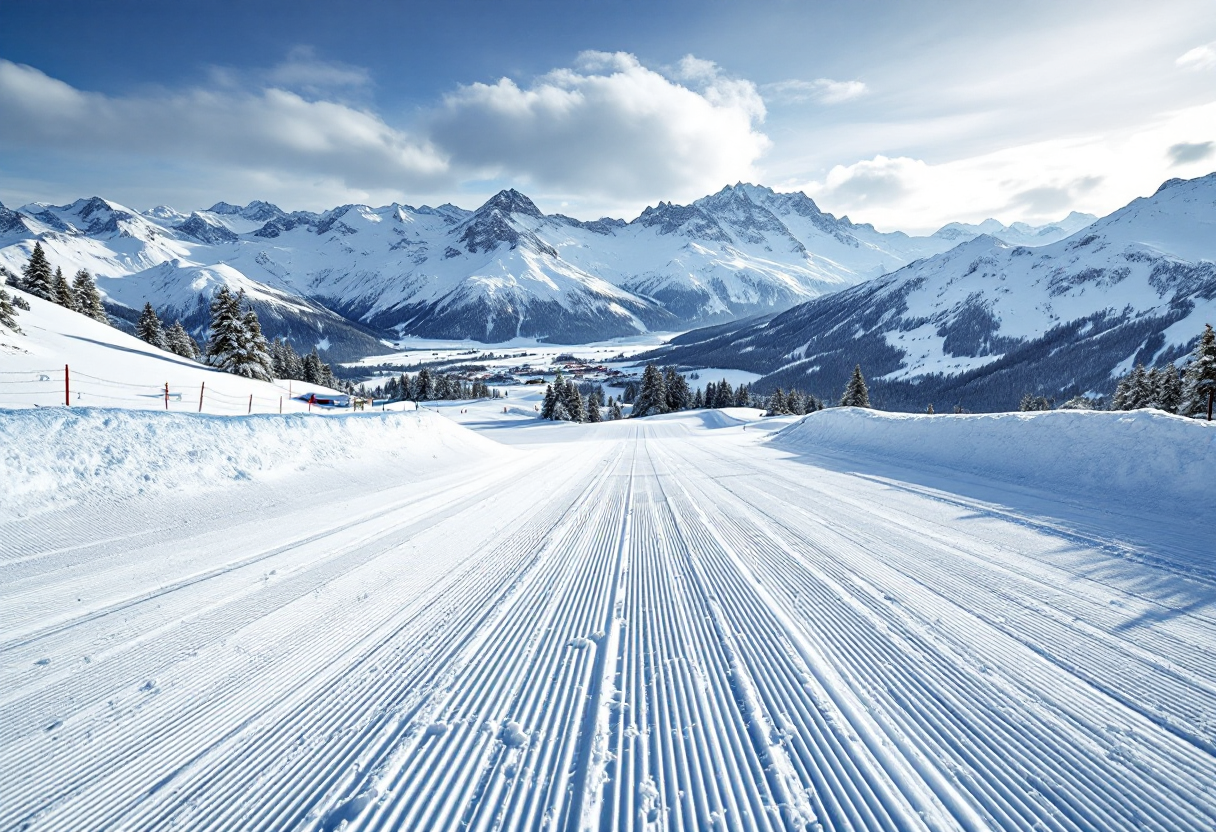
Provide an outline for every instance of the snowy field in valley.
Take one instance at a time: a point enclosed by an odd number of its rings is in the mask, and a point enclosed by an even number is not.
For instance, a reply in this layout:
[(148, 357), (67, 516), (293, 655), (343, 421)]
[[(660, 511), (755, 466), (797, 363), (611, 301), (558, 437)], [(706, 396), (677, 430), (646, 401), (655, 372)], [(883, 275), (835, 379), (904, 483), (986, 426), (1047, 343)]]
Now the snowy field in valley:
[[(424, 829), (771, 830), (1210, 830), (1216, 826), (1216, 509), (1210, 497), (1216, 426), (1150, 411), (918, 416), (837, 409), (798, 419), (739, 408), (585, 425), (539, 421), (537, 385), (514, 387), (506, 399), (435, 402), (405, 413), (223, 415), (133, 398), (118, 409), (0, 398), (0, 829), (420, 830)], [(0, 371), (23, 380), (49, 361), (138, 385), (203, 383), (272, 401), (279, 387), (211, 372), (98, 325), (87, 333), (48, 304), (20, 317), (26, 335), (5, 335)]]

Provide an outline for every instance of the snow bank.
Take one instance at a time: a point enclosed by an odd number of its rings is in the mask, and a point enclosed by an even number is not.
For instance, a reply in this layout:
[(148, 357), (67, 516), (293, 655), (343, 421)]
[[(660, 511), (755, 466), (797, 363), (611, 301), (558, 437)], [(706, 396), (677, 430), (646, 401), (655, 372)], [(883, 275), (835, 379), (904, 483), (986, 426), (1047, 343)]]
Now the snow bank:
[(232, 417), (89, 408), (43, 408), (30, 410), (0, 410), (0, 521), (75, 502), (119, 498), (144, 493), (185, 488), (204, 488), (354, 460), (421, 459), (432, 465), (433, 459), (478, 458), (505, 451), (502, 446), (430, 412), (372, 413), (338, 418), (298, 414)]
[(1057, 493), (1083, 492), (1122, 502), (1167, 502), (1202, 505), (1211, 511), (1211, 491), (1216, 464), (1216, 425), (1149, 410), (1122, 412), (1065, 411), (971, 415), (910, 415), (851, 408), (832, 408), (808, 416), (774, 436), (771, 441), (790, 450), (828, 450), (863, 454), (901, 463), (941, 467), (1009, 482), (1022, 483)]

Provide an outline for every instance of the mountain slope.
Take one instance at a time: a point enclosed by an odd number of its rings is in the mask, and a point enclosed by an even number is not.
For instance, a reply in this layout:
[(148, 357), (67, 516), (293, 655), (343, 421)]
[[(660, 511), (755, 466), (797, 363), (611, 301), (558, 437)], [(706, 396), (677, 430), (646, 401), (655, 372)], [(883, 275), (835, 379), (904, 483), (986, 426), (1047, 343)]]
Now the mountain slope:
[(521, 336), (564, 342), (585, 342), (650, 330), (672, 330), (777, 312), (944, 250), (974, 232), (962, 226), (945, 235), (917, 238), (886, 232), (820, 211), (808, 197), (740, 183), (684, 207), (661, 202), (631, 222), (608, 218), (589, 222), (543, 213), (522, 193), (504, 190), (479, 208), (344, 205), (322, 213), (287, 211), (261, 200), (242, 206), (222, 202), (188, 214), (162, 204), (142, 214), (96, 197), (59, 207), (35, 202), (15, 212), (0, 206), (0, 263), (17, 272), (24, 265), (35, 240), (41, 240), (52, 261), (70, 273), (81, 267), (93, 272), (116, 318), (130, 319), (148, 301), (167, 319), (180, 318), (197, 338), (204, 335), (208, 299), (219, 285), (245, 290), (271, 336), (288, 336), (300, 351), (319, 346), (334, 361), (383, 351), (377, 337), (403, 334), (499, 342)]
[(832, 398), (837, 396), (854, 364), (860, 362), (877, 398), (890, 408), (923, 409), (929, 402), (958, 403), (970, 409), (1009, 409), (1027, 390), (1063, 397), (1083, 392), (1108, 393), (1114, 376), (1140, 360), (1151, 364), (1179, 359), (1207, 322), (1216, 318), (1216, 174), (1193, 180), (1166, 182), (1153, 196), (1137, 200), (1066, 239), (1038, 248), (1012, 246), (985, 235), (882, 277), (737, 328), (685, 335), (661, 354), (664, 359), (690, 365), (738, 368), (766, 374), (760, 386), (799, 387)]

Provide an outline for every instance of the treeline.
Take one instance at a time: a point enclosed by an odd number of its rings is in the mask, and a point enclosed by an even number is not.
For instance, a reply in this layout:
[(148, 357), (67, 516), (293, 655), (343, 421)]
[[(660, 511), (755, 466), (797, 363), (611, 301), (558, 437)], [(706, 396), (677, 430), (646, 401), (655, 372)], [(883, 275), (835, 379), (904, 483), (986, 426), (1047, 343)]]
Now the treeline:
[(786, 392), (779, 388), (767, 396), (759, 396), (753, 393), (750, 385), (744, 384), (734, 388), (725, 378), (718, 382), (710, 382), (694, 391), (689, 386), (686, 378), (673, 367), (661, 368), (650, 362), (644, 370), (640, 385), (627, 385), (623, 399), (633, 405), (631, 417), (640, 417), (696, 409), (718, 409), (730, 407), (752, 407), (766, 409), (766, 415), (807, 414), (824, 408), (824, 403), (814, 396), (795, 389)]
[[(30, 258), (21, 275), (15, 275), (7, 269), (2, 269), (5, 283), (30, 294), (106, 324), (111, 323), (103, 307), (100, 294), (90, 273), (84, 269), (79, 270), (69, 283), (60, 266), (53, 269), (40, 243), (36, 242)], [(0, 305), (28, 310), (28, 305), (19, 297), (10, 299), (7, 293), (0, 289)], [(14, 309), (9, 308), (10, 328), (16, 327)]]
[(369, 389), (366, 385), (360, 385), (357, 392), (375, 398), (382, 398), (391, 401), (416, 401), (461, 400), (487, 398), (501, 398), (499, 390), (492, 390), (485, 381), (478, 380), (468, 381), (442, 373), (433, 373), (425, 367), (413, 376), (403, 372), (399, 377), (391, 377), (382, 384)]
[[(1216, 332), (1207, 324), (1195, 348), (1185, 360), (1182, 369), (1172, 363), (1148, 369), (1141, 362), (1119, 379), (1109, 402), (1100, 397), (1076, 396), (1062, 403), (1060, 409), (1112, 410), (1121, 411), (1152, 408), (1187, 417), (1211, 416), (1216, 392)], [(1042, 411), (1054, 409), (1054, 400), (1027, 392), (1019, 403), (1021, 411)]]
[(573, 379), (566, 379), (558, 369), (553, 383), (547, 385), (541, 409), (541, 417), (546, 420), (598, 423), (607, 419), (616, 420), (624, 418), (620, 403), (609, 396), (605, 402), (603, 387), (597, 384), (586, 384), (584, 389)]

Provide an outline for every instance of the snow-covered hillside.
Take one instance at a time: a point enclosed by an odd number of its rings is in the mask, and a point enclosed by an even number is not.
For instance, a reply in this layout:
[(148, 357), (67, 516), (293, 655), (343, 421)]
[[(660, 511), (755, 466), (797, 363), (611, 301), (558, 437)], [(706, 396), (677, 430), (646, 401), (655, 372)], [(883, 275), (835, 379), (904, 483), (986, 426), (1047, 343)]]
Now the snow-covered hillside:
[(1081, 392), (1109, 393), (1114, 377), (1140, 360), (1150, 365), (1179, 359), (1208, 322), (1216, 321), (1216, 174), (1188, 181), (1170, 180), (1150, 197), (1139, 199), (1065, 239), (1038, 248), (1010, 245), (985, 235), (886, 275), (748, 326), (690, 333), (675, 340), (667, 359), (691, 365), (730, 366), (768, 374), (763, 384), (798, 387), (835, 398), (855, 364), (859, 362), (885, 407), (918, 409), (960, 403), (969, 409), (1008, 410), (1028, 391), (1066, 397)]
[(525, 195), (504, 190), (479, 208), (344, 205), (323, 213), (286, 212), (264, 201), (238, 206), (223, 203), (187, 214), (163, 205), (142, 213), (96, 197), (61, 206), (34, 203), (15, 211), (0, 206), (0, 263), (16, 273), (25, 263), (35, 240), (41, 240), (51, 260), (70, 275), (81, 267), (92, 271), (108, 301), (136, 311), (150, 301), (166, 319), (178, 318), (198, 337), (207, 324), (206, 302), (220, 284), (247, 291), (269, 336), (286, 335), (301, 352), (318, 345), (330, 360), (343, 360), (384, 350), (374, 336), (388, 334), (501, 342), (518, 337), (544, 338), (556, 343), (578, 343), (778, 311), (944, 250), (978, 233), (960, 226), (923, 239), (882, 231), (822, 212), (808, 197), (741, 183), (685, 206), (660, 203), (631, 222), (605, 218), (591, 223), (543, 213)]
[(310, 391), (326, 394), (334, 391), (297, 381), (262, 382), (225, 373), (152, 346), (117, 329), (10, 287), (5, 290), (26, 299), (30, 311), (17, 311), (18, 334), (0, 328), (0, 408), (60, 407), (69, 402), (72, 407), (101, 407), (199, 412), (214, 414), (283, 413), (308, 412), (309, 404), (291, 398)]

